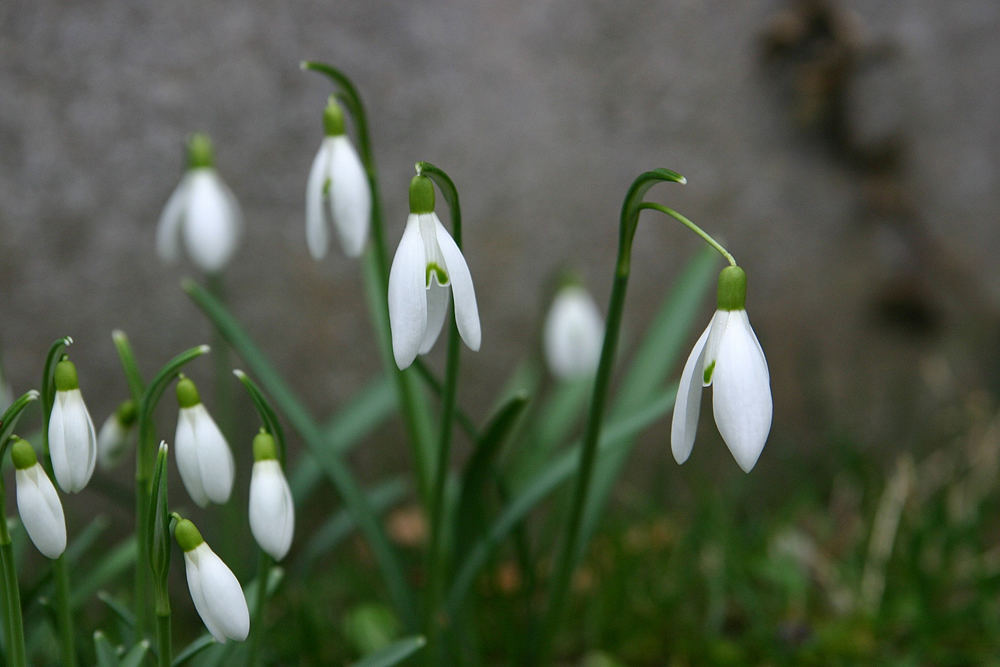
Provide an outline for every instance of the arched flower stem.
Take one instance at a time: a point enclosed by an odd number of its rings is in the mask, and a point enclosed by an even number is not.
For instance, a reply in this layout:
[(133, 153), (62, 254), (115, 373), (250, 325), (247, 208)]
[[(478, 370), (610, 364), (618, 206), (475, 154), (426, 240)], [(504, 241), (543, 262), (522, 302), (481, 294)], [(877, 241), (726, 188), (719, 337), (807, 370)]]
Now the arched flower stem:
[[(443, 386), (439, 438), (431, 501), (431, 537), (427, 556), (428, 580), (425, 631), (429, 643), (428, 658), (433, 663), (437, 656), (442, 655), (439, 638), (442, 624), (447, 624), (447, 619), (440, 618), (439, 609), (442, 600), (447, 557), (442, 545), (445, 519), (444, 502), (456, 401), (460, 348), (454, 307), (451, 312), (448, 340), (446, 368)], [(462, 249), (461, 209), (457, 190), (452, 180), (443, 170), (428, 162), (418, 162), (415, 166), (417, 173), (431, 179), (438, 187), (449, 208), (453, 237), (458, 248)]]
[(643, 202), (639, 207), (640, 210), (652, 210), (660, 212), (675, 219), (695, 233), (710, 246), (718, 252), (728, 261), (731, 266), (737, 266), (735, 258), (719, 243), (705, 231), (686, 217), (678, 212), (661, 204), (653, 202)]
[(337, 88), (336, 97), (346, 107), (355, 125), (360, 156), (364, 165), (371, 195), (371, 214), (372, 248), (365, 253), (366, 270), (365, 275), (370, 291), (379, 297), (369, 300), (384, 366), (395, 379), (400, 408), (416, 462), (418, 489), (425, 504), (429, 503), (432, 470), (431, 445), (427, 440), (417, 405), (415, 372), (400, 371), (394, 363), (389, 327), (388, 305), (386, 299), (389, 270), (389, 263), (377, 176), (365, 109), (356, 87), (344, 73), (328, 64), (312, 61), (303, 61), (300, 65), (301, 69), (322, 74), (329, 78)]
[(607, 316), (607, 324), (585, 429), (578, 471), (575, 482), (570, 513), (554, 568), (546, 613), (531, 661), (534, 664), (547, 664), (552, 639), (560, 624), (571, 577), (581, 555), (579, 542), (581, 525), (597, 456), (597, 448), (618, 340), (631, 264), (631, 249), (645, 195), (653, 185), (663, 182), (686, 183), (686, 179), (678, 173), (665, 169), (657, 169), (642, 174), (632, 183), (623, 202), (620, 217), (619, 247), (614, 279)]

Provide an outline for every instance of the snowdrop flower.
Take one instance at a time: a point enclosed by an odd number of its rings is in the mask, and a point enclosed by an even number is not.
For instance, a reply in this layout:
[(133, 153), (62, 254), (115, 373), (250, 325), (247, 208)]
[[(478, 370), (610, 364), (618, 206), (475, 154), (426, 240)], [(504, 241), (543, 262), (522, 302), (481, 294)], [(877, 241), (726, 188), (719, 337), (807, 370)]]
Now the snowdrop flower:
[(160, 217), (157, 232), (157, 251), (163, 261), (169, 263), (177, 262), (180, 252), (179, 246), (182, 238), (189, 257), (200, 269), (208, 273), (217, 273), (225, 267), (235, 252), (242, 230), (242, 216), (238, 202), (215, 169), (211, 143), (205, 134), (194, 134), (188, 144), (189, 169), (170, 197)]
[(48, 439), (52, 468), (57, 482), (63, 491), (69, 493), (79, 492), (87, 485), (95, 469), (97, 454), (97, 444), (94, 426), (79, 388), (76, 367), (64, 357), (56, 366), (54, 376), (56, 392), (48, 423)]
[(313, 161), (307, 184), (306, 199), (306, 233), (309, 250), (314, 259), (319, 260), (326, 255), (328, 244), (328, 217), (336, 230), (345, 254), (352, 258), (360, 255), (368, 238), (371, 210), (371, 194), (365, 170), (356, 150), (345, 133), (343, 111), (332, 95), (324, 112), (325, 137)]
[(740, 467), (747, 473), (753, 468), (766, 442), (772, 419), (772, 402), (767, 364), (759, 343), (751, 327), (745, 310), (746, 274), (736, 265), (725, 268), (720, 274), (718, 286), (718, 309), (709, 324), (696, 343), (683, 369), (677, 393), (671, 428), (671, 448), (677, 463), (686, 461), (692, 449), (697, 428), (702, 388), (714, 384), (713, 413), (720, 433)]
[(249, 517), (252, 534), (261, 548), (277, 561), (281, 560), (287, 553), (290, 547), (294, 531), (294, 505), (290, 489), (277, 457), (276, 447), (273, 437), (262, 430), (253, 440), (254, 464), (252, 470), (249, 498)]
[(123, 401), (116, 411), (107, 418), (98, 432), (97, 438), (98, 464), (104, 469), (109, 469), (115, 466), (121, 459), (127, 448), (137, 417), (135, 403), (131, 400)]
[(216, 640), (223, 643), (228, 639), (243, 641), (248, 636), (250, 622), (248, 608), (244, 594), (239, 582), (232, 572), (204, 541), (196, 526), (190, 520), (182, 519), (176, 523), (174, 531), (175, 539), (184, 553), (186, 576), (190, 593), (196, 609), (206, 627)]
[(480, 349), (481, 333), (477, 304), (470, 272), (461, 251), (434, 212), (434, 191), (432, 182), (425, 176), (418, 174), (411, 182), (409, 196), (411, 210), (391, 267), (388, 286), (388, 303), (394, 356), (398, 367), (403, 370), (411, 365), (418, 353), (425, 354), (432, 348), (443, 326), (447, 312), (450, 291), (454, 296), (454, 310), (458, 331), (466, 345), (474, 351)]
[(599, 311), (588, 291), (578, 284), (568, 284), (558, 289), (544, 324), (543, 337), (545, 357), (552, 374), (562, 380), (586, 377), (596, 372), (604, 336), (604, 321)]
[(17, 504), (22, 523), (31, 541), (42, 554), (51, 559), (55, 559), (62, 555), (67, 543), (66, 529), (63, 508), (54, 486), (37, 460), (34, 450), (28, 442), (18, 438), (12, 445), (11, 455), (16, 469), (15, 478)]
[(235, 469), (233, 456), (222, 433), (201, 401), (194, 383), (188, 378), (181, 376), (176, 389), (180, 409), (175, 437), (175, 446), (178, 469), (186, 490), (197, 505), (204, 508), (209, 501), (219, 504), (227, 503), (233, 485)]

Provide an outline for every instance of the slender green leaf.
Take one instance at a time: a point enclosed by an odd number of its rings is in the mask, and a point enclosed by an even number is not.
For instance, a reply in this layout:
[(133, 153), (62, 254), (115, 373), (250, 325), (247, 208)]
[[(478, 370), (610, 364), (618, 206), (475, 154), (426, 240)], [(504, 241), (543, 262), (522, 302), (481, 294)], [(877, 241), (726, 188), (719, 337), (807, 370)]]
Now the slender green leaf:
[(114, 598), (107, 592), (102, 590), (97, 593), (98, 599), (104, 603), (127, 628), (134, 630), (136, 622), (134, 615), (128, 607)]
[(528, 397), (522, 394), (511, 397), (497, 412), (488, 423), (477, 442), (474, 450), (461, 476), (461, 491), (455, 514), (455, 562), (460, 562), (470, 545), (480, 534), (486, 522), (485, 517), (484, 495), (487, 482), (493, 478), (494, 464), (501, 447), (528, 403)]
[(391, 644), (358, 662), (354, 663), (353, 667), (390, 667), (401, 662), (422, 648), (426, 642), (424, 636), (416, 635), (399, 640)]
[[(506, 537), (534, 507), (567, 480), (577, 471), (581, 446), (577, 442), (573, 447), (543, 469), (517, 494), (490, 526), (484, 538), (476, 542), (458, 569), (448, 597), (448, 611), (453, 615), (457, 613), (475, 577)], [(646, 406), (627, 417), (615, 420), (603, 431), (599, 442), (598, 459), (626, 444), (634, 435), (664, 414), (673, 403), (676, 387), (652, 399)]]
[(133, 646), (121, 659), (119, 663), (119, 667), (140, 667), (143, 663), (148, 652), (149, 652), (150, 644), (148, 640), (142, 640)]
[(265, 428), (275, 439), (282, 468), (285, 468), (286, 449), (284, 433), (276, 413), (267, 400), (260, 389), (246, 373), (241, 370), (237, 369), (232, 372), (248, 391)]
[(76, 609), (85, 602), (98, 590), (104, 587), (124, 571), (134, 564), (137, 553), (137, 543), (134, 535), (121, 542), (104, 556), (95, 567), (75, 578), (75, 583), (70, 598), (70, 607)]
[[(342, 456), (384, 422), (396, 409), (396, 394), (390, 379), (380, 376), (366, 386), (339, 409), (338, 413), (324, 424), (322, 428), (329, 446)], [(310, 454), (303, 452), (289, 477), (289, 483), (297, 507), (303, 505), (323, 477), (323, 471)]]
[(118, 654), (115, 648), (104, 634), (99, 630), (94, 633), (93, 638), (97, 662), (98, 667), (119, 667), (120, 663), (118, 658)]
[[(675, 366), (694, 325), (697, 315), (704, 310), (705, 297), (718, 270), (718, 255), (707, 247), (694, 257), (687, 265), (647, 331), (617, 392), (617, 398), (611, 410), (612, 417), (622, 416), (633, 411), (664, 385), (668, 374)], [(634, 445), (634, 438), (608, 456), (603, 457), (596, 466), (590, 492), (585, 506), (577, 555), (578, 563), (595, 529), (613, 488)], [(664, 436), (664, 443), (669, 437), (668, 430)]]
[(208, 648), (219, 645), (210, 633), (205, 633), (190, 643), (176, 655), (172, 663), (172, 667), (181, 667)]
[(32, 389), (23, 394), (9, 406), (6, 409), (0, 419), (0, 465), (5, 458), (7, 448), (9, 445), (9, 440), (24, 409), (31, 403), (40, 398), (40, 393), (36, 390)]
[[(327, 520), (314, 532), (298, 558), (295, 571), (301, 574), (312, 568), (316, 560), (333, 549), (355, 530), (356, 524), (352, 514), (343, 508)], [(375, 486), (367, 492), (369, 502), (374, 511), (380, 514), (403, 499), (409, 491), (409, 486), (405, 479), (398, 477)]]
[(112, 336), (129, 389), (132, 400), (138, 406), (144, 392), (144, 384), (140, 373), (129, 341), (125, 333), (120, 330), (113, 330)]
[(73, 538), (72, 542), (68, 546), (64, 554), (66, 560), (70, 565), (75, 565), (86, 551), (90, 548), (107, 528), (111, 521), (104, 515), (98, 515), (88, 524), (86, 528)]
[(296, 396), (247, 334), (224, 306), (193, 281), (185, 281), (183, 288), (219, 330), (222, 335), (250, 367), (294, 428), (303, 438), (308, 449), (327, 474), (356, 518), (372, 549), (381, 570), (392, 599), (409, 625), (415, 626), (417, 622), (415, 604), (397, 555), (390, 544), (382, 526), (375, 516), (362, 490), (337, 453), (327, 446), (325, 435)]

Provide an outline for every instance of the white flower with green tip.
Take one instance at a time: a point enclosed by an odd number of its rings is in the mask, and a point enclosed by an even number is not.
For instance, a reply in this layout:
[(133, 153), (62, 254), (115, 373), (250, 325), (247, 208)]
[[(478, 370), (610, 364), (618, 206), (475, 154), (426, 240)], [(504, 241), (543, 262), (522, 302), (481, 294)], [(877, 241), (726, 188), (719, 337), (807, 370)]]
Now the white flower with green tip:
[(254, 437), (253, 448), (255, 462), (252, 469), (249, 497), (249, 516), (251, 531), (258, 545), (276, 561), (283, 559), (288, 552), (293, 537), (295, 520), (294, 505), (289, 485), (279, 462), (273, 437), (264, 431)]
[(417, 355), (429, 352), (437, 339), (446, 319), (450, 294), (454, 294), (454, 310), (458, 332), (467, 346), (475, 352), (481, 345), (481, 330), (475, 293), (470, 272), (461, 251), (434, 212), (434, 188), (429, 178), (418, 174), (410, 183), (410, 213), (391, 267), (388, 286), (388, 302), (394, 358), (400, 370), (409, 367)]
[(22, 524), (35, 547), (47, 558), (55, 559), (62, 555), (66, 547), (67, 539), (64, 512), (56, 490), (40, 464), (31, 445), (23, 439), (18, 439), (12, 444), (11, 455), (14, 463), (17, 505)]
[(184, 555), (186, 576), (190, 595), (197, 611), (206, 627), (216, 640), (223, 643), (228, 639), (243, 641), (248, 636), (250, 623), (248, 607), (241, 585), (233, 573), (205, 542), (195, 525), (187, 519), (181, 519), (174, 528), (174, 536)]
[(64, 358), (56, 365), (54, 376), (55, 394), (48, 424), (48, 443), (53, 472), (57, 482), (64, 492), (75, 493), (84, 489), (94, 472), (97, 456), (97, 441), (94, 426), (80, 390), (76, 369), (73, 363)]
[(205, 135), (195, 134), (189, 142), (189, 168), (170, 197), (161, 215), (157, 230), (157, 251), (163, 262), (172, 263), (178, 260), (182, 241), (189, 257), (196, 266), (207, 273), (218, 273), (227, 265), (236, 251), (243, 227), (242, 215), (238, 201), (219, 175), (214, 166), (211, 144)]
[(368, 237), (371, 213), (371, 194), (365, 170), (356, 150), (344, 130), (343, 111), (332, 96), (324, 112), (325, 137), (313, 161), (307, 184), (306, 199), (306, 232), (308, 248), (314, 259), (322, 259), (326, 254), (329, 242), (328, 228), (331, 223), (337, 233), (344, 253), (350, 257), (358, 257), (363, 250)]
[(222, 433), (201, 401), (196, 387), (190, 379), (182, 376), (177, 385), (177, 394), (179, 413), (175, 439), (176, 460), (182, 481), (192, 500), (202, 508), (210, 502), (222, 504), (228, 501), (233, 485), (235, 470), (233, 455)]
[(747, 473), (753, 468), (764, 447), (772, 422), (772, 401), (767, 363), (760, 345), (751, 327), (745, 310), (746, 274), (736, 265), (724, 269), (719, 277), (718, 309), (706, 329), (699, 338), (685, 364), (678, 387), (671, 428), (671, 445), (673, 456), (678, 463), (684, 463), (690, 455), (694, 442), (700, 410), (702, 388), (713, 384), (713, 413), (719, 431), (739, 466)]

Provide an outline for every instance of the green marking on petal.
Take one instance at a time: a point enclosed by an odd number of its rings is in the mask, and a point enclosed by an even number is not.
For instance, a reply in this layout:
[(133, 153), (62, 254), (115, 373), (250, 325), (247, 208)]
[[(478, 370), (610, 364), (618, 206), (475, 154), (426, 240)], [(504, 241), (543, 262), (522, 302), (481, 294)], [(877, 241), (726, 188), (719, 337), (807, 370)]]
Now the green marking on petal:
[(703, 375), (703, 384), (707, 385), (711, 383), (712, 377), (716, 363), (717, 362), (713, 360), (709, 366), (705, 368)]
[(431, 277), (433, 273), (436, 277), (437, 283), (442, 286), (448, 285), (449, 279), (448, 275), (444, 268), (434, 262), (431, 262), (426, 265), (425, 276), (425, 287), (429, 288), (431, 285)]
[(331, 179), (329, 177), (324, 180), (322, 190), (322, 196), (327, 198), (330, 194), (331, 183)]

